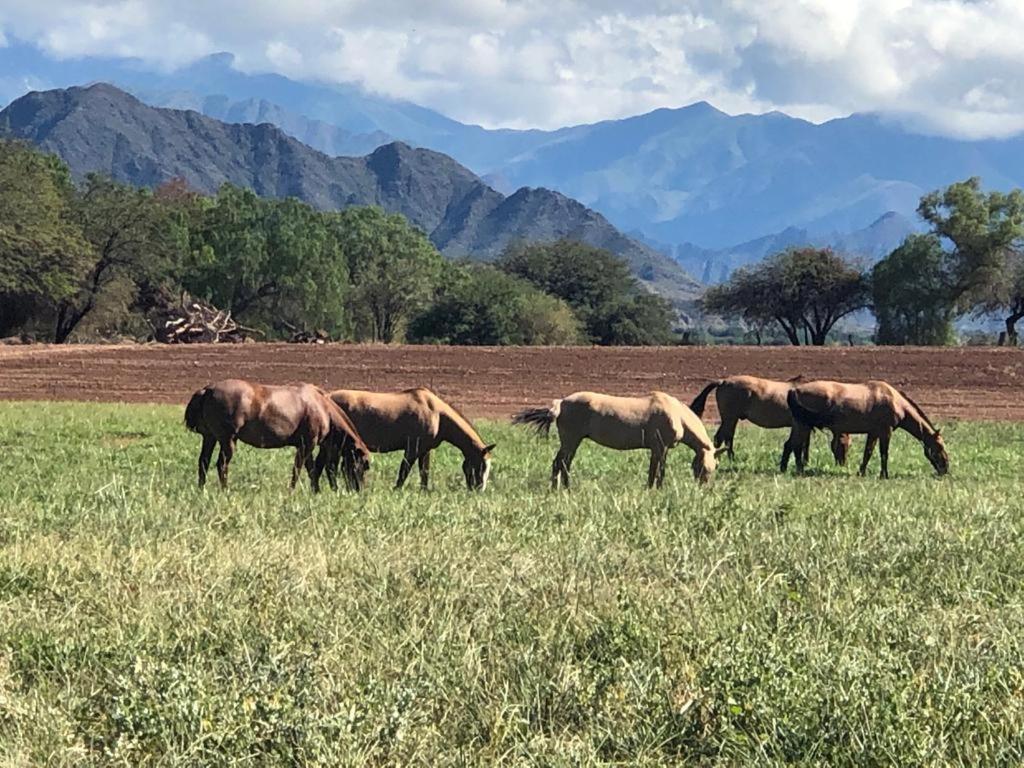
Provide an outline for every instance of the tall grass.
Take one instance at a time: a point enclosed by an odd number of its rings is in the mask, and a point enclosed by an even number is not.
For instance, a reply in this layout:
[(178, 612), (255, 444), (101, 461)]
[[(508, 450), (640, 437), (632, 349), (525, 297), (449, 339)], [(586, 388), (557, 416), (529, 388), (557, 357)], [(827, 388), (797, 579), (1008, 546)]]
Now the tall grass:
[(193, 487), (198, 439), (180, 427), (180, 408), (0, 403), (0, 757), (10, 765), (455, 764), (1011, 764), (1024, 760), (1024, 542), (1022, 538), (1021, 427), (962, 423), (946, 427), (954, 474), (937, 481), (916, 444), (904, 434), (894, 441), (889, 482), (831, 468), (825, 439), (816, 438), (811, 477), (779, 476), (773, 468), (783, 435), (750, 429), (740, 431), (737, 464), (724, 466), (709, 489), (693, 484), (685, 447), (672, 453), (666, 489), (646, 491), (646, 457), (583, 446), (574, 467), (574, 492), (551, 494), (546, 486), (555, 444), (492, 422), (478, 425), (497, 446), (492, 486), (482, 495), (465, 491), (456, 451), (441, 448), (434, 459), (432, 492), (391, 490), (399, 456), (376, 457), (369, 491), (361, 495), (287, 491), (291, 452), (238, 449), (229, 492)]

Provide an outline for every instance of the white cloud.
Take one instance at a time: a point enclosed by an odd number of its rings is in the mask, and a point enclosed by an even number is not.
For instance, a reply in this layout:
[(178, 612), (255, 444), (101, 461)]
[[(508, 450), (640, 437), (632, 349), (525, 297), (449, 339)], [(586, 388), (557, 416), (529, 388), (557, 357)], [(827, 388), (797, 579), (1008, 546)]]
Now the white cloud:
[(132, 56), (169, 68), (219, 50), (233, 51), (239, 68), (333, 81), (357, 81), (371, 90), (420, 102), (460, 119), (494, 125), (549, 127), (622, 116), (703, 99), (731, 112), (779, 109), (814, 120), (865, 110), (897, 113), (928, 129), (966, 135), (1002, 135), (1024, 127), (1024, 8), (1022, 0), (543, 0), (308, 0), (301, 2), (261, 0), (5, 0), (0, 8), (0, 34), (33, 41), (55, 57)]

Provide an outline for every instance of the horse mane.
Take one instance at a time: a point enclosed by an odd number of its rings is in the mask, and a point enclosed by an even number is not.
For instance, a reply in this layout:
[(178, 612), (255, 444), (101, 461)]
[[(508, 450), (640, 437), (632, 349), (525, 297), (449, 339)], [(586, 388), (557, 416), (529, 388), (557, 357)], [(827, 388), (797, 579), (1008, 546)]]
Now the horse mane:
[(467, 417), (456, 407), (429, 388), (421, 387), (416, 387), (405, 391), (409, 393), (420, 392), (426, 392), (434, 396), (444, 408), (448, 416), (458, 423), (472, 436), (483, 445), (483, 441), (472, 421)]
[(907, 393), (900, 389), (895, 390), (906, 400), (907, 400), (926, 424), (934, 431), (938, 431), (936, 427), (922, 409)]

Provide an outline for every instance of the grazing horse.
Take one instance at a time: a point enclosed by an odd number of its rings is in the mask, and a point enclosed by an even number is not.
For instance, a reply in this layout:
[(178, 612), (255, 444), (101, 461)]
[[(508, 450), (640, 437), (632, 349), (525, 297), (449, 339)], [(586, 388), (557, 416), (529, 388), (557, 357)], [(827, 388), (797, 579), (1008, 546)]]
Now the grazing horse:
[[(399, 392), (385, 393), (356, 390), (335, 390), (329, 396), (351, 419), (371, 451), (379, 453), (405, 451), (396, 482), (396, 488), (402, 488), (414, 463), (418, 463), (422, 488), (427, 489), (429, 480), (430, 452), (444, 442), (452, 443), (464, 455), (463, 470), (469, 490), (483, 490), (487, 485), (491, 463), (490, 456), (495, 446), (484, 444), (471, 422), (433, 392), (424, 388), (415, 388)], [(334, 471), (336, 465), (328, 465), (328, 476)]]
[[(877, 442), (881, 458), (881, 478), (888, 478), (888, 449), (893, 430), (902, 428), (922, 443), (926, 457), (940, 476), (949, 471), (949, 458), (940, 432), (915, 402), (903, 392), (882, 381), (870, 381), (865, 384), (847, 384), (829, 381), (817, 381), (795, 386), (788, 394), (788, 404), (794, 418), (793, 432), (790, 439), (798, 441), (805, 440), (813, 428), (827, 428), (845, 433), (866, 434), (867, 440), (859, 474), (864, 476)], [(804, 470), (804, 458), (799, 452), (797, 458), (798, 471)]]
[(550, 407), (524, 410), (513, 417), (512, 423), (533, 426), (539, 433), (547, 434), (552, 424), (556, 425), (560, 439), (560, 446), (552, 465), (551, 488), (557, 489), (561, 482), (567, 489), (570, 484), (569, 473), (574, 456), (582, 440), (588, 438), (603, 446), (619, 450), (647, 449), (651, 452), (647, 487), (662, 487), (668, 450), (682, 442), (695, 452), (692, 466), (694, 477), (703, 483), (710, 479), (716, 468), (716, 452), (701, 421), (688, 408), (673, 397), (662, 392), (652, 392), (648, 397), (620, 397), (590, 392), (578, 392), (565, 398), (553, 401)]
[[(787, 403), (787, 396), (796, 379), (786, 382), (741, 375), (710, 382), (691, 403), (690, 408), (699, 417), (703, 415), (709, 394), (714, 390), (720, 417), (720, 425), (713, 440), (716, 448), (725, 444), (730, 459), (734, 458), (733, 442), (737, 425), (740, 420), (745, 419), (758, 426), (768, 429), (793, 428), (793, 418)], [(837, 466), (845, 466), (851, 440), (850, 435), (832, 429), (831, 449)], [(791, 455), (799, 448), (803, 455), (799, 458), (803, 463), (807, 463), (809, 452), (809, 432), (806, 443), (796, 446), (787, 438), (780, 463), (780, 469), (785, 472)]]
[[(229, 466), (238, 440), (259, 448), (296, 447), (291, 483), (294, 489), (303, 465), (308, 472), (314, 493), (318, 491), (320, 475), (328, 462), (344, 461), (346, 486), (359, 491), (369, 464), (369, 451), (350, 420), (320, 388), (308, 384), (293, 386), (266, 386), (235, 379), (228, 379), (207, 386), (194, 393), (186, 407), (184, 421), (188, 429), (201, 435), (203, 439), (198, 466), (198, 485), (204, 487), (213, 449), (218, 443), (220, 447), (216, 465), (221, 486), (227, 488)], [(318, 445), (322, 446), (315, 463), (312, 454)]]

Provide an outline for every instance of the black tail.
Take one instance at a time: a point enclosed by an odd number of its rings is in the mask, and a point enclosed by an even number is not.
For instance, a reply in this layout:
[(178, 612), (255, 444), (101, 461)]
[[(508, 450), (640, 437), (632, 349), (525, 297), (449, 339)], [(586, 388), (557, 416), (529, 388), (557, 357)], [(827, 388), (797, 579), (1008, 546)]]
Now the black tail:
[(819, 413), (811, 411), (800, 404), (798, 398), (796, 390), (791, 389), (787, 396), (787, 403), (793, 416), (796, 421), (805, 426), (815, 428), (824, 428), (830, 426), (831, 419), (828, 413)]
[(202, 408), (203, 402), (207, 393), (207, 388), (199, 389), (191, 398), (185, 408), (184, 421), (185, 427), (192, 432), (199, 432), (199, 428), (202, 416)]
[(706, 406), (706, 402), (709, 394), (723, 383), (721, 380), (709, 383), (691, 403), (690, 408), (698, 417), (702, 417)]
[(539, 408), (527, 409), (516, 414), (512, 418), (512, 425), (526, 425), (535, 428), (538, 434), (548, 435), (552, 425), (556, 420), (560, 410), (560, 400), (556, 400), (552, 406)]

